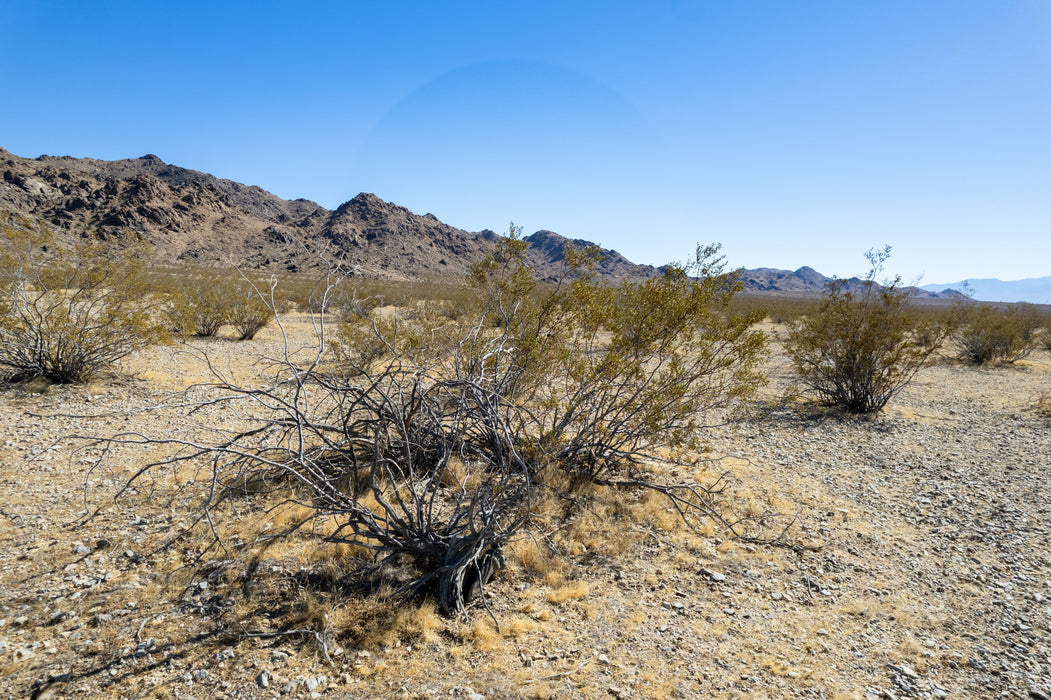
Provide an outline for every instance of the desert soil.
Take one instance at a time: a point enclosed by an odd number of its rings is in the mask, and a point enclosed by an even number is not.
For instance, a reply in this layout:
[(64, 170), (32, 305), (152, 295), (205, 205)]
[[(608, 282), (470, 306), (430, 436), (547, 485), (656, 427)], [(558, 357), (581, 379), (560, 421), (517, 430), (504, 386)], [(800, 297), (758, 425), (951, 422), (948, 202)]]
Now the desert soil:
[[(695, 532), (683, 526), (660, 500), (627, 494), (626, 507), (543, 538), (554, 564), (512, 560), (486, 589), (491, 614), (475, 607), (469, 621), (440, 619), (430, 604), (400, 607), (411, 619), (389, 634), (343, 634), (339, 620), (358, 620), (350, 608), (376, 605), (352, 596), (330, 604), (331, 626), (322, 625), (324, 648), (310, 634), (247, 636), (249, 630), (281, 631), (287, 610), (261, 610), (235, 573), (239, 540), (231, 539), (188, 568), (208, 540), (174, 536), (191, 520), (190, 496), (169, 490), (163, 477), (116, 502), (115, 489), (162, 447), (121, 449), (98, 468), (99, 447), (66, 436), (136, 432), (171, 438), (196, 425), (221, 426), (238, 420), (217, 407), (189, 416), (174, 393), (208, 376), (205, 362), (179, 347), (159, 347), (129, 358), (115, 374), (85, 387), (10, 387), (0, 392), (0, 697), (24, 698), (45, 689), (56, 697), (597, 698), (721, 697), (818, 698), (1051, 698), (1051, 417), (1038, 409), (1040, 396), (1051, 395), (1051, 353), (1041, 349), (1016, 365), (977, 369), (945, 357), (924, 371), (878, 417), (862, 420), (830, 415), (786, 399), (793, 381), (780, 351), (769, 360), (771, 381), (750, 420), (708, 429), (706, 460), (659, 476), (721, 485), (720, 508), (748, 520), (739, 527), (780, 539), (774, 544), (747, 542), (708, 522)], [(309, 573), (316, 560), (290, 547), (270, 553), (254, 575), (273, 600), (312, 596)], [(249, 384), (263, 368), (256, 357), (281, 353), (281, 337), (273, 326), (246, 344), (221, 339), (201, 344), (218, 368)]]

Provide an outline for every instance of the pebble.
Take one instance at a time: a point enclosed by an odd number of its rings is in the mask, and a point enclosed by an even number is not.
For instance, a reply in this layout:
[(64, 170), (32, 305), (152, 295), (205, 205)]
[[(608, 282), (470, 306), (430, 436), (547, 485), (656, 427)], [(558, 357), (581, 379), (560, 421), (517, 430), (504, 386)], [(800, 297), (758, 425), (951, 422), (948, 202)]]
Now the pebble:
[(711, 580), (715, 582), (722, 582), (726, 580), (725, 574), (705, 568), (701, 568), (700, 572)]

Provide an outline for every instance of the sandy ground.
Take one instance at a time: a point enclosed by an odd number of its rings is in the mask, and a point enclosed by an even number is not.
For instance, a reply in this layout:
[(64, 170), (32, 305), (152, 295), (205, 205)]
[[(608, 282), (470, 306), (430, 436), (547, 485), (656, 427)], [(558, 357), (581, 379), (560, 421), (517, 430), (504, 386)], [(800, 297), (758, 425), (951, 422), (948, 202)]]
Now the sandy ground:
[[(89, 386), (0, 390), (0, 697), (22, 698), (46, 687), (58, 697), (259, 697), (556, 698), (763, 697), (778, 698), (1051, 697), (1051, 417), (1037, 409), (1040, 397), (1051, 394), (1051, 353), (1041, 350), (1013, 366), (976, 369), (945, 358), (926, 370), (880, 415), (868, 421), (831, 416), (782, 400), (793, 382), (779, 351), (770, 360), (771, 383), (749, 420), (709, 430), (707, 461), (662, 477), (723, 486), (719, 501), (728, 513), (750, 518), (740, 528), (782, 537), (778, 546), (744, 542), (711, 522), (691, 531), (658, 499), (632, 494), (596, 495), (593, 512), (514, 548), (518, 553), (487, 589), (492, 616), (477, 608), (468, 622), (440, 618), (432, 604), (389, 606), (317, 586), (311, 571), (338, 566), (339, 554), (295, 542), (266, 552), (248, 586), (237, 538), (204, 553), (204, 537), (175, 537), (191, 520), (193, 490), (171, 491), (172, 475), (115, 502), (115, 490), (160, 448), (123, 448), (98, 469), (98, 447), (62, 437), (139, 431), (162, 438), (238, 420), (220, 408), (189, 416), (173, 393), (209, 376), (201, 356), (164, 346), (130, 358), (118, 372)], [(248, 344), (221, 339), (201, 344), (218, 370), (249, 384), (265, 369), (257, 357), (282, 353), (282, 337), (273, 326)], [(220, 529), (251, 521), (251, 505), (234, 505)], [(295, 628), (320, 632), (258, 637), (248, 633)], [(294, 337), (308, 329), (302, 319), (288, 326)]]

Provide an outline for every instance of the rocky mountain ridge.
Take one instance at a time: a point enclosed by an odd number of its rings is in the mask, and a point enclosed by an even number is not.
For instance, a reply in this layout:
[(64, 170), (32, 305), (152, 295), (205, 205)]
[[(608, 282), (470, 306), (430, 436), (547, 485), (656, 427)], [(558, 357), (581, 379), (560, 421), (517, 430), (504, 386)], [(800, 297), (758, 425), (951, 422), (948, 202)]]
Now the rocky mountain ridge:
[[(419, 215), (367, 192), (359, 194), (331, 211), (307, 199), (285, 200), (260, 188), (170, 164), (153, 154), (115, 161), (44, 155), (33, 159), (17, 157), (0, 147), (0, 210), (49, 225), (66, 244), (91, 231), (107, 237), (131, 230), (145, 237), (152, 245), (156, 262), (166, 264), (191, 263), (206, 266), (230, 266), (292, 272), (322, 269), (335, 262), (361, 276), (407, 280), (463, 276), (472, 263), (482, 258), (500, 238), (494, 231), (467, 232), (444, 223), (431, 214)], [(747, 290), (758, 293), (819, 294), (829, 279), (807, 266), (795, 271), (762, 268), (742, 271)], [(543, 279), (558, 275), (567, 237), (543, 229), (526, 237), (528, 258)], [(644, 278), (659, 273), (659, 268), (633, 263), (615, 250), (604, 250), (598, 273), (609, 278)], [(578, 245), (592, 245), (589, 241), (571, 240)], [(923, 290), (920, 296), (940, 296)]]
[[(51, 226), (65, 243), (91, 231), (108, 237), (131, 229), (151, 242), (157, 262), (168, 264), (188, 262), (206, 266), (236, 265), (249, 268), (288, 271), (319, 270), (334, 262), (363, 276), (394, 279), (414, 279), (463, 276), (472, 263), (484, 256), (500, 237), (492, 231), (469, 232), (447, 225), (430, 214), (420, 215), (368, 193), (361, 193), (332, 211), (306, 199), (284, 200), (256, 186), (250, 186), (170, 164), (151, 154), (140, 158), (110, 161), (83, 158), (43, 156), (33, 159), (20, 158), (0, 148), (0, 209)], [(544, 278), (557, 274), (565, 238), (550, 232), (539, 232), (530, 237), (529, 258)], [(614, 251), (604, 251), (603, 273), (613, 277), (645, 277), (656, 273), (655, 267), (636, 265)]]

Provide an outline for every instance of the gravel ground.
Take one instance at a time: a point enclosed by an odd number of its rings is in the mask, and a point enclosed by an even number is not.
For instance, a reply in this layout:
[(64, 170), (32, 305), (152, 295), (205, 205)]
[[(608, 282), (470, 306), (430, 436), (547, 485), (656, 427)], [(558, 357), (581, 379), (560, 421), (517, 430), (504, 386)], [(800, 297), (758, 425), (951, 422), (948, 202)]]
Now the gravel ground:
[[(575, 547), (553, 536), (568, 569), (563, 581), (548, 580), (516, 562), (487, 588), (499, 631), (481, 610), (468, 622), (437, 620), (428, 634), (397, 636), (369, 646), (344, 644), (335, 629), (329, 665), (316, 645), (301, 636), (246, 638), (228, 620), (237, 592), (222, 582), (222, 555), (173, 588), (162, 576), (194, 555), (193, 546), (163, 546), (188, 520), (184, 503), (160, 499), (114, 504), (112, 492), (145, 457), (129, 450), (108, 472), (90, 471), (97, 452), (61, 438), (72, 433), (106, 435), (130, 429), (157, 435), (178, 435), (190, 420), (176, 408), (144, 412), (202, 374), (202, 363), (171, 348), (154, 348), (124, 369), (130, 373), (87, 387), (53, 387), (42, 394), (7, 387), (0, 400), (0, 697), (27, 697), (51, 680), (58, 697), (507, 697), (1051, 698), (1051, 418), (1036, 410), (1038, 397), (1051, 392), (1051, 353), (1042, 350), (1016, 366), (977, 369), (945, 360), (928, 369), (880, 415), (867, 421), (824, 415), (792, 402), (771, 400), (753, 421), (720, 427), (710, 433), (708, 480), (728, 470), (723, 498), (737, 513), (783, 513), (768, 529), (796, 548), (742, 543), (720, 529), (698, 534), (654, 517), (628, 519)], [(248, 374), (252, 354), (278, 341), (273, 331), (256, 345), (215, 342), (208, 352)], [(274, 556), (262, 573), (285, 583), (299, 581), (296, 560)], [(775, 355), (769, 399), (785, 395), (791, 379)], [(233, 419), (218, 411), (193, 420), (214, 424)]]

